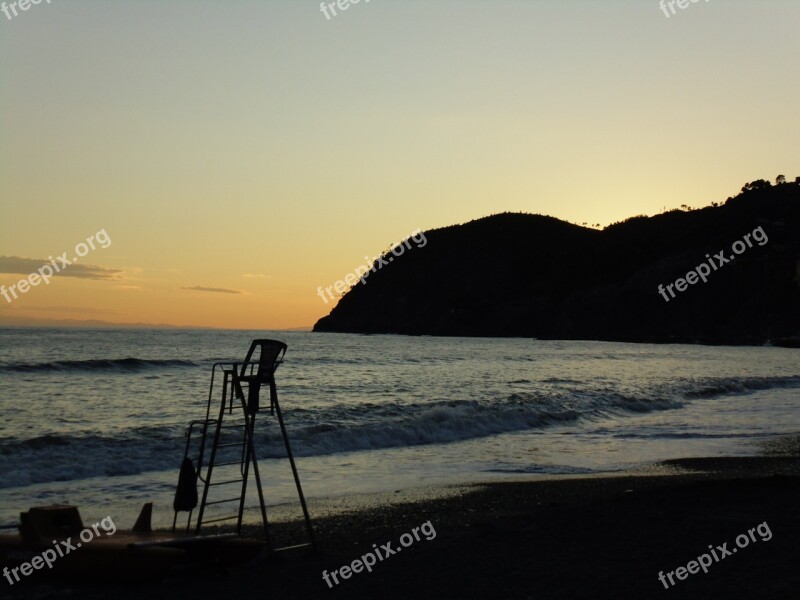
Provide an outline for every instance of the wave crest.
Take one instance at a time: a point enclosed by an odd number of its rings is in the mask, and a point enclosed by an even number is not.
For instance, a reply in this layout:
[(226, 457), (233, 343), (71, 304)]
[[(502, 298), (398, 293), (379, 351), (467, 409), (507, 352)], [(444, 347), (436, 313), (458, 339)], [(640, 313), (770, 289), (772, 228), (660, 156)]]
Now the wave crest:
[(165, 360), (142, 359), (129, 357), (121, 359), (95, 359), (75, 361), (70, 360), (60, 361), (31, 363), (27, 362), (16, 362), (0, 365), (0, 372), (15, 372), (24, 373), (47, 372), (94, 371), (138, 372), (150, 369), (184, 367), (196, 367), (200, 364), (192, 361), (175, 359)]

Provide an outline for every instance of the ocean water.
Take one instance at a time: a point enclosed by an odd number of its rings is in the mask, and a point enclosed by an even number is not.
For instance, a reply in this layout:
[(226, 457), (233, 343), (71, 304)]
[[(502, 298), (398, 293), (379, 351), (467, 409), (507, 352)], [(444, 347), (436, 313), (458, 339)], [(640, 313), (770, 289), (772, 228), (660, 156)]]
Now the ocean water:
[[(200, 330), (1, 329), (0, 336), (0, 523), (16, 521), (19, 512), (35, 505), (65, 502), (79, 505), (85, 519), (114, 515), (121, 526), (131, 525), (142, 502), (155, 501), (155, 523), (172, 523), (172, 502), (188, 421), (204, 418), (212, 363), (242, 360), (253, 338), (284, 340), (290, 347), (275, 379), (305, 492), (312, 507), (325, 498), (525, 476), (612, 472), (676, 457), (757, 454), (763, 441), (777, 435), (800, 433), (800, 351), (791, 349), (687, 346), (511, 339), (449, 338)], [(256, 442), (267, 501), (274, 511), (293, 506), (294, 490), (277, 423), (265, 410), (258, 419)], [(247, 518), (255, 520), (258, 513), (250, 508)]]

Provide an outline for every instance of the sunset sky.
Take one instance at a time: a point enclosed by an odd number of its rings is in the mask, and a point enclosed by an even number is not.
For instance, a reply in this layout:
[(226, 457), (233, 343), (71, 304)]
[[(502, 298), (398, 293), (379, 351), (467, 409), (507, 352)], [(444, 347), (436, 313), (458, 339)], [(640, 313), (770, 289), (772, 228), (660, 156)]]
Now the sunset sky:
[(34, 5), (10, 19), (0, 13), (0, 285), (16, 285), (28, 267), (68, 251), (102, 229), (112, 243), (92, 250), (48, 285), (39, 284), (9, 303), (0, 296), (0, 324), (66, 319), (256, 329), (309, 326), (330, 311), (316, 293), (416, 229), (432, 229), (506, 211), (538, 212), (574, 222), (606, 225), (636, 214), (653, 214), (685, 204), (698, 207), (733, 196), (747, 180), (800, 175), (800, 35), (800, 3), (795, 0), (715, 0), (692, 3), (667, 18), (656, 0), (451, 1), (365, 0), (327, 20), (318, 1), (106, 1), (55, 0)]

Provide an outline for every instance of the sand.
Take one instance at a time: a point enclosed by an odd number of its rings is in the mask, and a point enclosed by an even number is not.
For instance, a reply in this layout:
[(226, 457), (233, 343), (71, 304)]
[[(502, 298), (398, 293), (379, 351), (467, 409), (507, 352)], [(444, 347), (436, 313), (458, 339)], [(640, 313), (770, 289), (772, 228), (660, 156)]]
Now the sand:
[[(272, 598), (674, 598), (796, 598), (800, 585), (798, 540), (800, 536), (800, 458), (780, 452), (775, 456), (671, 460), (644, 470), (614, 476), (553, 478), (536, 481), (517, 481), (450, 488), (440, 495), (413, 502), (381, 503), (352, 510), (346, 501), (341, 512), (314, 519), (319, 551), (313, 554), (294, 552), (276, 557), (262, 556), (247, 565), (223, 573), (211, 568), (177, 571), (162, 582), (89, 585), (52, 581), (13, 586), (1, 581), (4, 598), (107, 598), (111, 599)], [(417, 532), (421, 539), (376, 563), (371, 572), (352, 573), (329, 588), (321, 575), (348, 564), (389, 541), (395, 551), (402, 535), (429, 521), (431, 526)], [(745, 546), (711, 564), (707, 573), (688, 574), (666, 590), (658, 577), (659, 571), (674, 572), (708, 551), (708, 545), (736, 548), (736, 538), (761, 524)], [(274, 526), (275, 538), (287, 540), (302, 531), (296, 523), (279, 523)], [(773, 536), (763, 540), (764, 522)]]

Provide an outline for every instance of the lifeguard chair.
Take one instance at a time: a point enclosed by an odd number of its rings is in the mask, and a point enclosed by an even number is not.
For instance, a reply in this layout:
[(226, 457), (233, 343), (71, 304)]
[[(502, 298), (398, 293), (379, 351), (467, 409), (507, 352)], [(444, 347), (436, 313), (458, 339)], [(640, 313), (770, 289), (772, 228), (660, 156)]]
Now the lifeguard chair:
[[(249, 475), (251, 465), (257, 490), (265, 540), (272, 551), (315, 546), (313, 530), (278, 398), (274, 373), (283, 360), (288, 345), (277, 340), (261, 339), (253, 341), (243, 363), (218, 362), (213, 365), (205, 420), (191, 421), (186, 432), (186, 446), (174, 502), (173, 532), (177, 528), (178, 512), (188, 512), (186, 531), (194, 530), (197, 535), (203, 526), (236, 519), (236, 533), (241, 531)], [(271, 547), (266, 508), (254, 443), (254, 433), (257, 417), (260, 412), (260, 392), (264, 385), (269, 387), (269, 414), (277, 418), (302, 509), (309, 543), (278, 549)], [(207, 510), (217, 513), (220, 507), (234, 503), (238, 506), (235, 514), (208, 516)], [(221, 393), (215, 406), (214, 387), (219, 378), (218, 370), (222, 377)], [(198, 500), (197, 480), (202, 483), (202, 494)], [(212, 405), (217, 407), (216, 418), (212, 418)]]

